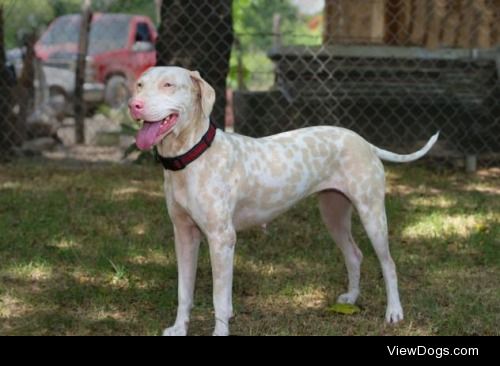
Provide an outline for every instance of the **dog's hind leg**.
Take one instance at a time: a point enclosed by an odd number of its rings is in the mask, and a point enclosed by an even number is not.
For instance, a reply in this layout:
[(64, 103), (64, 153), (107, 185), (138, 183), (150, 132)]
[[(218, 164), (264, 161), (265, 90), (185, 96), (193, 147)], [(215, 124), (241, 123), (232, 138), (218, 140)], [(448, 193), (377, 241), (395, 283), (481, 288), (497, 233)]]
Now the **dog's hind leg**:
[(362, 253), (352, 238), (351, 229), (352, 205), (350, 201), (342, 194), (333, 190), (328, 190), (319, 193), (319, 205), (322, 218), (330, 234), (343, 253), (348, 274), (348, 292), (340, 295), (337, 301), (340, 303), (345, 303), (354, 304), (359, 296), (360, 290), (359, 286), (360, 278), (360, 268), (362, 260)]
[(403, 312), (399, 296), (398, 283), (395, 264), (391, 256), (389, 249), (387, 221), (384, 200), (385, 193), (382, 186), (378, 189), (372, 190), (371, 194), (365, 196), (365, 201), (361, 200), (355, 204), (364, 227), (377, 255), (381, 265), (386, 288), (387, 298), (386, 323), (396, 323), (403, 320)]

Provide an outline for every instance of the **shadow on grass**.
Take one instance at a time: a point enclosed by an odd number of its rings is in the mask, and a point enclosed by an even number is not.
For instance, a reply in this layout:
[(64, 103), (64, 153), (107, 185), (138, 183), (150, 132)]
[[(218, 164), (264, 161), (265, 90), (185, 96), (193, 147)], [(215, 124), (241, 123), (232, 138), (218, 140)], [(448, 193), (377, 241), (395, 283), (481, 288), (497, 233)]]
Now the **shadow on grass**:
[[(458, 184), (447, 190), (440, 177), (433, 176), (429, 171), (395, 170), (389, 183), (410, 188), (403, 193), (397, 191), (388, 195), (387, 205), (391, 234), (391, 249), (398, 267), (402, 298), (407, 320), (400, 327), (386, 327), (383, 323), (385, 308), (385, 291), (378, 263), (357, 219), (354, 228), (355, 236), (365, 255), (362, 273), (361, 313), (353, 316), (333, 315), (326, 310), (346, 288), (346, 276), (342, 257), (323, 228), (314, 199), (308, 199), (271, 225), (267, 233), (257, 229), (239, 235), (235, 272), (234, 297), (236, 316), (233, 322), (233, 333), (242, 335), (341, 334), (498, 334), (500, 292), (496, 283), (499, 273), (498, 227), (499, 207), (493, 200), (497, 195), (474, 190), (462, 190)], [(0, 169), (0, 229), (3, 234), (0, 241), (0, 333), (7, 335), (43, 334), (156, 335), (174, 320), (176, 309), (177, 277), (172, 233), (161, 192), (161, 175), (156, 168), (113, 166), (91, 167), (85, 170), (54, 166), (28, 166)], [(191, 334), (210, 334), (213, 322), (211, 274), (207, 246), (203, 243), (200, 258), (196, 297)], [(438, 197), (447, 199), (442, 205), (434, 203)]]

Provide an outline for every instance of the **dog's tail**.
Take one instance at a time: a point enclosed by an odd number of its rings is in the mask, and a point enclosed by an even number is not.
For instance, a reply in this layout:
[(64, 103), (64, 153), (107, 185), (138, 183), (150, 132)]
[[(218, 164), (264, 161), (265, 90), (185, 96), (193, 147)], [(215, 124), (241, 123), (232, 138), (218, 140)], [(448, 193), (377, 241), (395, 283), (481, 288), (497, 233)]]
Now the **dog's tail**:
[(398, 163), (405, 163), (414, 161), (419, 159), (427, 154), (437, 141), (439, 137), (440, 132), (438, 132), (433, 136), (432, 136), (424, 147), (418, 151), (414, 153), (406, 155), (402, 155), (378, 148), (372, 145), (378, 157), (383, 160), (386, 161)]

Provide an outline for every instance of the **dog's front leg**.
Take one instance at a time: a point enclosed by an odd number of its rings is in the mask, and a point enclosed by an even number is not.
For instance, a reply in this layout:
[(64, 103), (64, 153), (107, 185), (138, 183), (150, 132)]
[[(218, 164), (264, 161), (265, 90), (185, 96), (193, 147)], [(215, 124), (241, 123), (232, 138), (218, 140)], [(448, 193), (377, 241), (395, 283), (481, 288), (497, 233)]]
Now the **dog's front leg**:
[(190, 314), (193, 304), (194, 290), (197, 266), (198, 255), (201, 238), (200, 230), (194, 225), (188, 222), (180, 222), (174, 223), (175, 246), (178, 268), (178, 304), (177, 317), (174, 326), (165, 330), (163, 336), (186, 336), (190, 319)]
[(213, 297), (215, 312), (216, 323), (213, 336), (229, 336), (229, 319), (233, 316), (232, 295), (233, 269), (233, 264), (236, 239), (236, 233), (231, 227), (208, 235), (214, 287), (213, 288)]

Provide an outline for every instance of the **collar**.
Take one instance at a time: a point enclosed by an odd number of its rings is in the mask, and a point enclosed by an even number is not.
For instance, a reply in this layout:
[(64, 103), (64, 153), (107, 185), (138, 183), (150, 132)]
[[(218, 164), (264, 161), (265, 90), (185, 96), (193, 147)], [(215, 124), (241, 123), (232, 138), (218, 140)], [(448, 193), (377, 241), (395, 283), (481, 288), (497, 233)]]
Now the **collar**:
[(186, 153), (182, 155), (174, 157), (162, 157), (158, 151), (155, 147), (155, 154), (156, 158), (163, 166), (165, 170), (177, 171), (185, 169), (186, 167), (200, 157), (203, 153), (209, 149), (215, 139), (217, 128), (211, 121), (209, 127), (209, 128), (205, 135), (201, 139), (193, 148)]

